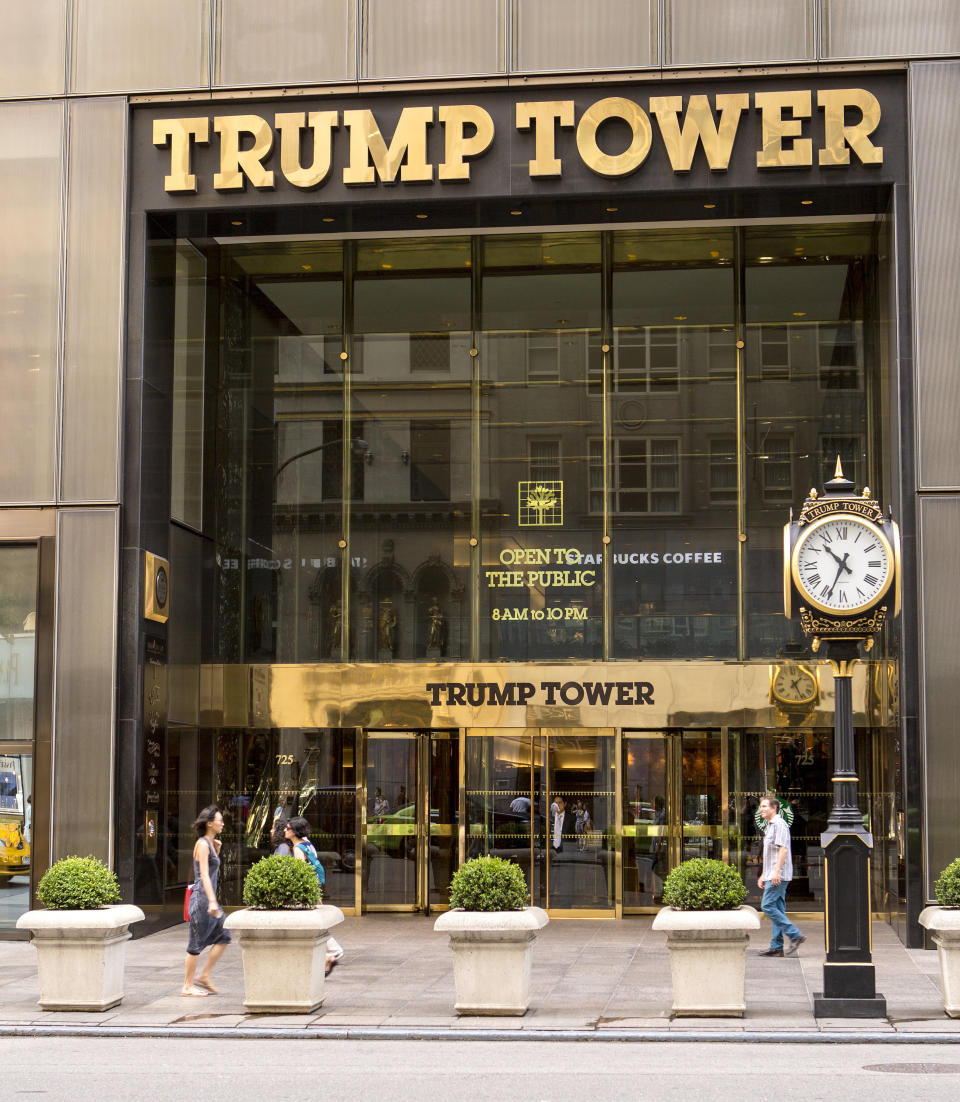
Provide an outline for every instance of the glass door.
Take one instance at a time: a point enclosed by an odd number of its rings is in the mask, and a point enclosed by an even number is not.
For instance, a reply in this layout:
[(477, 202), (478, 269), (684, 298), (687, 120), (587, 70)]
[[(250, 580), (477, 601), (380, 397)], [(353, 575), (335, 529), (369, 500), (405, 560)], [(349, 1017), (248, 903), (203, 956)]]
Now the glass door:
[(689, 730), (681, 731), (624, 731), (622, 753), (624, 782), (622, 800), (623, 911), (642, 910), (661, 905), (663, 879), (681, 861), (696, 857), (726, 858), (728, 850), (729, 815), (725, 763), (726, 733), (714, 730)]
[(448, 891), (451, 876), (459, 862), (459, 741), (457, 733), (443, 731), (385, 732), (372, 731), (366, 734), (366, 785), (362, 831), (364, 910), (418, 911), (449, 906)]
[(616, 904), (618, 823), (616, 798), (615, 735), (612, 729), (531, 728), (510, 730), (474, 728), (467, 731), (465, 773), (466, 795), (466, 857), (489, 855), (510, 859), (523, 867), (530, 889), (532, 903), (559, 915), (615, 915)]
[(677, 789), (677, 739), (665, 731), (650, 732), (625, 732), (623, 742), (623, 797), (622, 824), (623, 906), (625, 911), (655, 906), (662, 900), (662, 883), (669, 870), (678, 863), (680, 850), (677, 807), (679, 796)]
[(599, 729), (542, 729), (548, 763), (546, 801), (549, 808), (546, 845), (546, 907), (552, 913), (566, 911), (613, 916), (616, 904), (616, 780), (614, 731)]

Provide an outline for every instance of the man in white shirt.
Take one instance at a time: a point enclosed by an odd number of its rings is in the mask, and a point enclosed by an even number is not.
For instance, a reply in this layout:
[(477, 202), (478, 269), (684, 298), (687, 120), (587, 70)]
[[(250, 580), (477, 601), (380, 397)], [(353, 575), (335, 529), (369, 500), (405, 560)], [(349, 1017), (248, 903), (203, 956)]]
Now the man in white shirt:
[(556, 795), (552, 806), (556, 808), (551, 822), (551, 844), (555, 853), (562, 852), (564, 836), (575, 836), (576, 820), (573, 812), (566, 809), (565, 798), (561, 795)]
[[(758, 885), (763, 891), (761, 910), (770, 919), (773, 929), (769, 948), (761, 952), (761, 956), (780, 957), (793, 954), (806, 939), (796, 926), (787, 918), (785, 906), (785, 894), (793, 873), (789, 827), (779, 813), (780, 807), (779, 800), (771, 795), (760, 800), (759, 811), (766, 824), (763, 842), (763, 866)], [(790, 939), (790, 945), (784, 950), (784, 936)]]

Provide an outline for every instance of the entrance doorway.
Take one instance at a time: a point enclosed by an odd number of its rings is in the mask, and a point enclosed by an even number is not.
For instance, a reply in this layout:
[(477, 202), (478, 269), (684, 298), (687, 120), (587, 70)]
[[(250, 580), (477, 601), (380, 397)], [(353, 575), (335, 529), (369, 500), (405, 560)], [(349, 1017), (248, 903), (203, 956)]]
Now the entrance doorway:
[(368, 731), (365, 736), (365, 811), (362, 818), (363, 894), (362, 909), (370, 911), (423, 911), (449, 907), (449, 882), (459, 863), (459, 731)]
[(719, 730), (685, 730), (681, 731), (624, 731), (622, 743), (623, 776), (624, 780), (622, 842), (624, 911), (645, 909), (661, 904), (663, 880), (671, 869), (690, 857), (726, 859), (727, 808), (725, 757), (725, 740)]
[(512, 859), (524, 869), (531, 892), (531, 902), (555, 914), (566, 913), (583, 917), (611, 917), (616, 913), (617, 861), (616, 735), (612, 728), (529, 728), (516, 730), (469, 729), (466, 740), (466, 815), (467, 857), (490, 855)]

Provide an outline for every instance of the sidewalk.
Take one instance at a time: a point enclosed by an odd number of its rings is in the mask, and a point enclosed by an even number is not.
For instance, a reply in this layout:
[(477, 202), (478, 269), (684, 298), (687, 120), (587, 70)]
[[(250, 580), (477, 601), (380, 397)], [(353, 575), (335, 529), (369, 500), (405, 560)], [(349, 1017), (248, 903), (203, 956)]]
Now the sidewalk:
[(814, 1019), (813, 996), (822, 982), (823, 922), (800, 919), (808, 940), (795, 957), (763, 959), (756, 954), (768, 943), (767, 921), (748, 949), (746, 980), (747, 1011), (743, 1019), (672, 1019), (669, 960), (664, 935), (651, 931), (652, 915), (616, 921), (553, 920), (542, 933), (534, 952), (532, 1006), (524, 1018), (455, 1016), (452, 963), (446, 937), (433, 933), (433, 917), (370, 915), (346, 920), (335, 932), (347, 955), (327, 980), (324, 1005), (312, 1015), (251, 1016), (243, 1013), (241, 956), (236, 945), (229, 947), (214, 976), (222, 994), (205, 998), (181, 998), (186, 925), (127, 943), (126, 996), (121, 1005), (105, 1012), (41, 1012), (34, 949), (25, 942), (0, 942), (0, 1036), (49, 1033), (250, 1036), (426, 1037), (511, 1036), (521, 1039), (545, 1039), (555, 1036), (601, 1039), (833, 1040), (960, 1041), (960, 1021), (945, 1017), (940, 999), (937, 953), (904, 948), (890, 927), (878, 921), (872, 926), (878, 989), (887, 999), (887, 1019)]

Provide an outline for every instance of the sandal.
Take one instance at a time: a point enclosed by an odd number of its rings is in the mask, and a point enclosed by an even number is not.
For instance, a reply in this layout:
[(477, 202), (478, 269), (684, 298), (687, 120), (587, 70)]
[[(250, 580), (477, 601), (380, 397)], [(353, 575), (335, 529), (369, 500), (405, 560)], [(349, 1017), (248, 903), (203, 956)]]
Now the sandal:
[(213, 983), (208, 980), (197, 977), (194, 982), (196, 986), (203, 988), (210, 994), (219, 994), (219, 990), (211, 984)]
[(328, 976), (336, 966), (338, 962), (338, 958), (334, 958), (326, 963), (325, 976)]
[(188, 990), (181, 990), (180, 997), (208, 997), (209, 992), (200, 989), (195, 985)]

